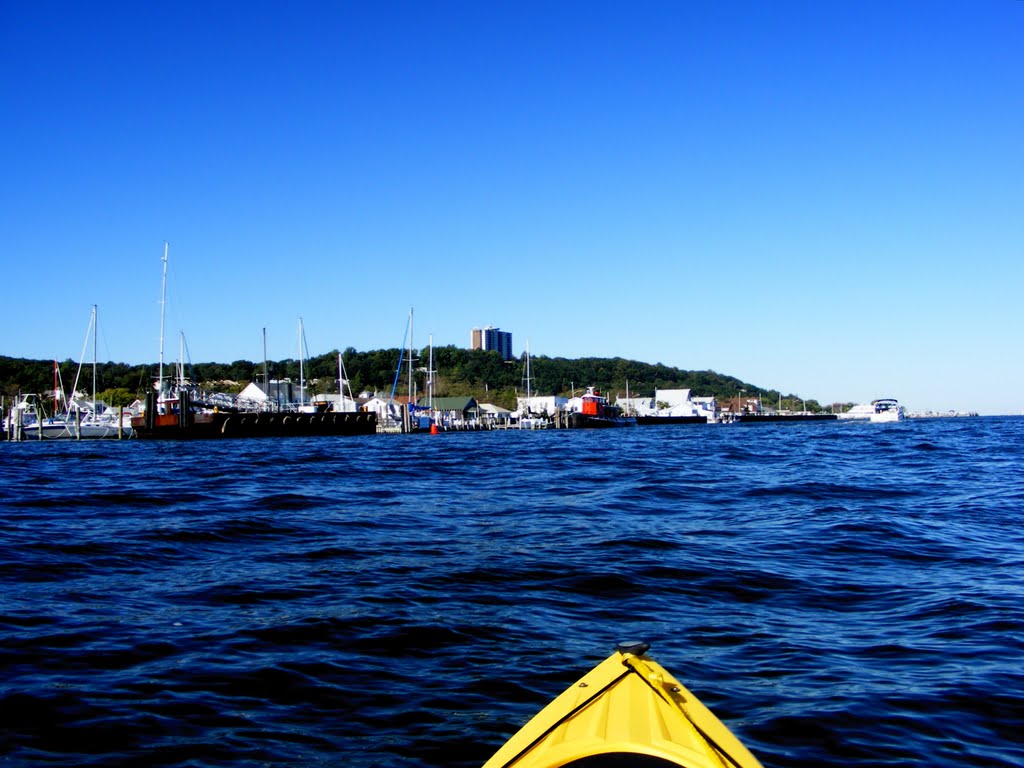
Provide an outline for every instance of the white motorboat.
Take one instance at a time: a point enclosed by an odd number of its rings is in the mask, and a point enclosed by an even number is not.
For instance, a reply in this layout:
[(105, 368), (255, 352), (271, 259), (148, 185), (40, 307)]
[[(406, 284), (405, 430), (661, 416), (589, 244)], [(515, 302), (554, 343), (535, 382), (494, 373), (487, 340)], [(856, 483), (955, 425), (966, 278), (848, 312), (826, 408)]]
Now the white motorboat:
[(883, 398), (872, 402), (874, 409), (869, 418), (872, 423), (885, 423), (902, 421), (905, 417), (904, 409), (895, 399), (887, 398)]
[(882, 398), (854, 406), (848, 411), (838, 414), (839, 420), (866, 420), (874, 422), (891, 422), (903, 420), (905, 413), (903, 407), (893, 398)]

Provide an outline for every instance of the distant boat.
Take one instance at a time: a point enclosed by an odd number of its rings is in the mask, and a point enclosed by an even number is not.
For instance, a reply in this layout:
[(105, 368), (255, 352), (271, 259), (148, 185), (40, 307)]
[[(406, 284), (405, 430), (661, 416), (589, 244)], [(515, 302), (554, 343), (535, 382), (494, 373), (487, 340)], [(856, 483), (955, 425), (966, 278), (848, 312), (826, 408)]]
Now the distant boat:
[(874, 412), (874, 403), (869, 403), (859, 404), (852, 407), (847, 411), (838, 414), (839, 420), (869, 420)]
[[(196, 389), (185, 385), (183, 360), (176, 391), (172, 391), (171, 382), (164, 377), (164, 316), (166, 300), (166, 281), (168, 246), (164, 245), (160, 330), (160, 368), (156, 387), (147, 393), (142, 413), (131, 420), (135, 437), (148, 440), (185, 440), (250, 437), (363, 435), (376, 433), (376, 415), (371, 413), (329, 413), (314, 406), (306, 406), (303, 391), (298, 410), (274, 412), (240, 411), (234, 408), (211, 407), (199, 401), (203, 394)], [(300, 318), (299, 327), (300, 351), (300, 391), (305, 385), (302, 359), (305, 348), (303, 326)]]
[(610, 404), (607, 399), (595, 387), (588, 387), (578, 404), (580, 410), (569, 410), (567, 421), (569, 428), (598, 428), (635, 426), (637, 422), (636, 418), (623, 415), (623, 411), (619, 406)]
[(101, 404), (72, 402), (71, 410), (52, 416), (42, 414), (36, 395), (23, 395), (15, 404), (3, 420), (3, 429), (8, 439), (23, 440), (65, 440), (114, 438), (131, 436), (130, 416), (127, 412), (123, 422), (119, 420), (118, 412), (112, 408), (97, 412)]
[(735, 423), (748, 425), (753, 424), (798, 423), (834, 421), (838, 418), (836, 414), (801, 412), (799, 413), (747, 413), (736, 415), (734, 419)]
[(618, 403), (626, 406), (628, 412), (636, 417), (637, 425), (700, 424), (706, 424), (715, 420), (714, 397), (691, 399), (690, 389), (656, 389), (653, 397), (619, 399)]
[(873, 401), (874, 410), (870, 417), (870, 421), (874, 423), (885, 423), (902, 421), (905, 417), (904, 408), (894, 399), (885, 398)]
[(848, 411), (837, 415), (840, 420), (866, 420), (878, 423), (902, 421), (905, 416), (904, 408), (893, 398), (880, 398), (867, 403), (854, 406)]
[(118, 438), (131, 436), (130, 415), (124, 417), (117, 411), (98, 401), (96, 395), (97, 367), (96, 340), (98, 319), (97, 306), (93, 305), (86, 337), (87, 344), (91, 334), (93, 350), (92, 371), (92, 400), (76, 397), (76, 391), (84, 362), (80, 361), (70, 400), (64, 395), (63, 384), (59, 382), (59, 368), (54, 361), (54, 410), (57, 411), (57, 403), (62, 400), (67, 402), (63, 412), (55, 412), (53, 416), (45, 416), (39, 403), (34, 395), (23, 396), (5, 419), (5, 431), (14, 439), (41, 440), (65, 440)]
[(527, 341), (525, 352), (525, 366), (523, 379), (526, 393), (525, 399), (520, 398), (518, 411), (519, 415), (518, 422), (519, 429), (544, 429), (551, 426), (551, 421), (546, 415), (540, 416), (532, 412), (533, 397), (532, 390), (531, 360), (529, 349), (529, 342)]

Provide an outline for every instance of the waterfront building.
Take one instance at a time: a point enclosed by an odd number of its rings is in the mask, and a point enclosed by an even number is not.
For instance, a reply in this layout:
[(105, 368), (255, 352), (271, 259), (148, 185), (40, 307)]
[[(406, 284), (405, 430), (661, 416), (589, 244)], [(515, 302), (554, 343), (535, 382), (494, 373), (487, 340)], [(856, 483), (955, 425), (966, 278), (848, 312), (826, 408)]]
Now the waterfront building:
[(570, 400), (563, 396), (532, 396), (528, 397), (517, 397), (517, 408), (514, 413), (520, 417), (531, 415), (553, 417), (559, 410), (565, 410)]
[(702, 416), (711, 420), (715, 418), (716, 402), (714, 397), (691, 397), (690, 389), (656, 389), (653, 397), (618, 398), (616, 403), (628, 413), (639, 416), (658, 416), (681, 417)]
[[(479, 407), (475, 398), (464, 396), (456, 396), (452, 397), (433, 397), (433, 413), (439, 421), (439, 426), (446, 427), (464, 427), (478, 422), (479, 412)], [(425, 401), (421, 399), (421, 403)]]

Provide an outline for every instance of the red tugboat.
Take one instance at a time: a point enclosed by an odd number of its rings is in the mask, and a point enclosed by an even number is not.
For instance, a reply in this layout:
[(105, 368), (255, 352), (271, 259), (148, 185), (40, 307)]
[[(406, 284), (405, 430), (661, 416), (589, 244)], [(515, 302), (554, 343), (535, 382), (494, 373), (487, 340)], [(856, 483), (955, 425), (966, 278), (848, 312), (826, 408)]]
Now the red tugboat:
[(568, 416), (568, 424), (570, 428), (597, 428), (634, 426), (638, 423), (634, 417), (624, 416), (621, 407), (610, 404), (595, 387), (588, 387), (586, 393), (581, 397), (580, 410), (570, 412)]

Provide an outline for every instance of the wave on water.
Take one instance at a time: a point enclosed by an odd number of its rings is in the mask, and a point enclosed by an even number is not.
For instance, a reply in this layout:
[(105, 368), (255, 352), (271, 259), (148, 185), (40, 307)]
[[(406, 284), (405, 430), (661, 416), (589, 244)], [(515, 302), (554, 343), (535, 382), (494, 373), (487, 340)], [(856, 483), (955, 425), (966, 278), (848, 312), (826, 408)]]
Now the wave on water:
[(624, 639), (650, 640), (654, 655), (724, 719), (769, 768), (834, 764), (1010, 767), (1024, 765), (1024, 589), (1018, 576), (1024, 559), (1019, 513), (1024, 497), (1024, 419), (916, 419), (897, 425), (823, 424), (638, 428), (604, 432), (568, 431), (242, 440), (176, 445), (130, 441), (0, 445), (0, 754), (9, 764), (455, 766), (479, 766), (518, 726)]

